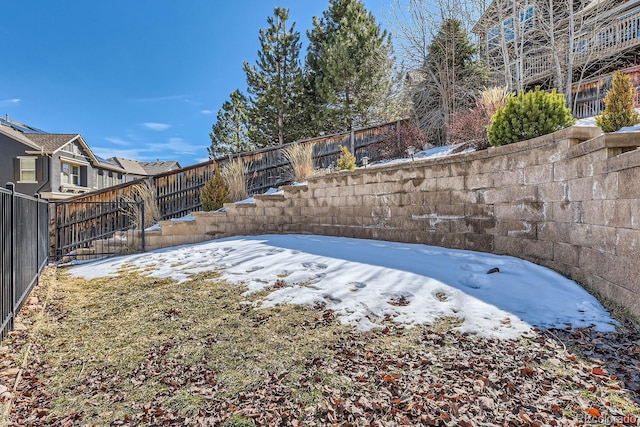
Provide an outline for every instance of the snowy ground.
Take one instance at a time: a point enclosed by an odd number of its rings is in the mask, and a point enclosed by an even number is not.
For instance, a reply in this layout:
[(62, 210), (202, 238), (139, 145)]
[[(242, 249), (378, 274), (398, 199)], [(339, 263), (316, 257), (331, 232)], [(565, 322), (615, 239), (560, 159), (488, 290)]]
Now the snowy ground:
[[(385, 318), (410, 325), (428, 324), (441, 317), (451, 316), (463, 319), (460, 331), (508, 339), (527, 333), (532, 327), (545, 328), (585, 327), (593, 325), (600, 331), (613, 331), (615, 323), (595, 298), (574, 282), (546, 268), (512, 257), (413, 244), (305, 235), (265, 235), (235, 237), (88, 263), (70, 267), (71, 274), (91, 278), (113, 275), (123, 265), (136, 265), (148, 275), (159, 277), (171, 277), (181, 282), (194, 273), (216, 270), (230, 283), (246, 285), (249, 293), (264, 290), (271, 290), (262, 303), (267, 306), (283, 303), (316, 305), (323, 304), (334, 310), (342, 321), (364, 331), (381, 325)], [(488, 274), (493, 268), (500, 271)]]

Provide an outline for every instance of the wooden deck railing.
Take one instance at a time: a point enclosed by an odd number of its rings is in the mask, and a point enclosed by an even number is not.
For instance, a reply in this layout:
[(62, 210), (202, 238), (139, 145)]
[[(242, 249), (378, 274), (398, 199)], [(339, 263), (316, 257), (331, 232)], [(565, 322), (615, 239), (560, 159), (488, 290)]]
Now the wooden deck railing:
[(576, 64), (579, 65), (596, 60), (602, 57), (609, 57), (628, 49), (640, 45), (640, 11), (621, 19), (617, 20), (607, 25), (600, 27), (596, 30), (576, 40), (573, 47), (576, 57)]

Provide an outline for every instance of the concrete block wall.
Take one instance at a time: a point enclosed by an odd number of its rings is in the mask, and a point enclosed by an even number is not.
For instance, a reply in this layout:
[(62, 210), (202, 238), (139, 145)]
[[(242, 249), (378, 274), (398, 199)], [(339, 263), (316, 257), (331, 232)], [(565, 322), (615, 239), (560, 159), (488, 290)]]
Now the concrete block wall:
[(225, 212), (194, 212), (195, 221), (181, 222), (163, 221), (160, 230), (146, 233), (146, 245), (148, 249), (198, 242), (221, 237), (275, 233), (303, 233), (418, 243), (516, 256), (547, 266), (601, 293), (606, 297), (627, 307), (635, 316), (640, 317), (640, 264), (637, 260), (640, 252), (640, 152), (640, 134), (601, 134), (597, 128), (579, 128), (575, 127), (528, 141), (478, 152), (329, 174), (309, 180), (307, 185), (282, 187), (282, 194), (255, 196), (255, 203), (225, 204)]

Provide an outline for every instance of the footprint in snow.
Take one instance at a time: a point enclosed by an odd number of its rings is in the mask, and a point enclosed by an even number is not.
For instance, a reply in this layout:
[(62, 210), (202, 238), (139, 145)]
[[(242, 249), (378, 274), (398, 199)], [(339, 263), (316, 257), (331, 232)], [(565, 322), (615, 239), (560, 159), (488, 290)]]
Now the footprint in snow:
[(312, 271), (314, 271), (323, 270), (328, 268), (328, 265), (322, 263), (310, 262), (301, 263), (303, 267)]
[(489, 268), (488, 267), (478, 264), (472, 264), (468, 263), (466, 264), (462, 264), (460, 267), (461, 269), (466, 271), (477, 272), (485, 271)]
[(486, 287), (490, 282), (490, 278), (485, 274), (473, 274), (461, 278), (458, 282), (462, 285), (472, 289), (480, 289)]
[(350, 286), (350, 290), (354, 292), (360, 290), (360, 289), (364, 289), (367, 285), (366, 283), (358, 282), (351, 282), (347, 285)]

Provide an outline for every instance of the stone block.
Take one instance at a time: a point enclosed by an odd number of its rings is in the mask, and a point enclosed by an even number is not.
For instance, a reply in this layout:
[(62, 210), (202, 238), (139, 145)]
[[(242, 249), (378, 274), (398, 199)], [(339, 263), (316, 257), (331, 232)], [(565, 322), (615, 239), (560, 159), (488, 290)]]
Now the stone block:
[[(579, 247), (571, 244), (559, 242), (555, 241), (557, 242), (553, 242), (553, 260), (558, 263), (568, 266), (575, 267), (579, 267)], [(568, 269), (563, 269), (563, 271), (568, 271)]]
[(494, 253), (508, 255), (516, 257), (520, 257), (522, 253), (522, 240), (517, 238), (496, 235), (494, 238)]
[(636, 168), (622, 170), (618, 172), (618, 194), (619, 198), (628, 199), (640, 199), (640, 167), (634, 167)]
[(611, 201), (614, 206), (614, 217), (609, 224), (620, 227), (636, 229), (640, 229), (640, 199), (619, 199)]
[(490, 188), (494, 187), (494, 174), (488, 173), (484, 174), (480, 174), (470, 175), (464, 177), (465, 181), (465, 189), (472, 190)]
[(615, 205), (608, 200), (590, 200), (582, 202), (583, 210), (583, 214), (582, 218), (585, 223), (597, 225), (614, 225), (613, 221), (615, 217)]
[(592, 176), (587, 178), (580, 178), (572, 180), (568, 182), (568, 189), (567, 193), (569, 201), (576, 201), (591, 200), (593, 195), (593, 180)]
[(436, 187), (437, 191), (456, 190), (465, 190), (465, 176), (451, 176), (449, 177), (441, 177), (436, 179)]
[(616, 228), (616, 255), (630, 258), (637, 257), (640, 252), (640, 230), (624, 228)]
[(420, 163), (425, 164), (424, 174), (426, 178), (435, 178), (446, 177), (451, 176), (451, 170), (449, 164), (429, 164), (433, 162), (428, 160)]
[(553, 242), (542, 241), (534, 239), (522, 239), (522, 257), (538, 262), (543, 259), (548, 260), (553, 260)]
[(494, 236), (486, 234), (481, 234), (468, 233), (464, 234), (465, 244), (465, 249), (470, 250), (484, 252), (492, 252), (494, 244)]
[(607, 199), (612, 200), (618, 198), (618, 173), (613, 172), (611, 173), (598, 175), (593, 177), (592, 198), (597, 199), (603, 200)]
[(425, 193), (425, 204), (432, 204), (436, 205), (443, 204), (451, 204), (451, 191), (437, 191)]
[(537, 239), (537, 225), (535, 222), (515, 220), (506, 220), (500, 219), (495, 222), (495, 233), (498, 235), (527, 239)]
[(524, 184), (529, 185), (533, 185), (546, 183), (553, 182), (553, 164), (541, 164), (543, 165), (528, 166), (523, 169), (524, 180)]
[(568, 244), (571, 243), (571, 229), (573, 224), (569, 222), (560, 222), (550, 221), (548, 222), (541, 222), (537, 223), (537, 238), (542, 241), (547, 241), (564, 243)]
[(459, 191), (451, 191), (451, 203), (475, 204), (479, 202), (478, 195), (478, 191), (468, 190), (463, 190)]
[(540, 200), (546, 203), (555, 202), (566, 201), (568, 197), (567, 193), (568, 189), (567, 183), (563, 182), (549, 182), (538, 185), (538, 196)]
[(537, 222), (545, 220), (545, 211), (543, 203), (531, 202), (520, 202), (522, 203), (515, 204), (501, 203), (494, 206), (495, 217), (499, 220), (517, 220)]

